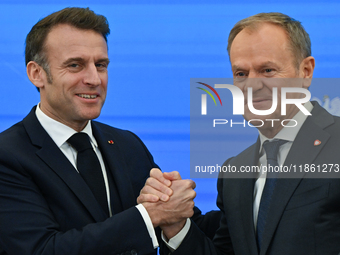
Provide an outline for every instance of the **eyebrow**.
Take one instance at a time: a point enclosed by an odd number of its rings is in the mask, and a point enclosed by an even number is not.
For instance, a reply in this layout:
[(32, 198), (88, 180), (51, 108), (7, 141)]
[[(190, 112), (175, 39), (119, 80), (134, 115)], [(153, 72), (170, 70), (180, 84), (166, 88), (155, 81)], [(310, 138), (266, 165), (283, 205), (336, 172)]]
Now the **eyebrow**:
[(84, 59), (79, 57), (80, 58), (70, 58), (65, 61), (65, 63), (64, 61), (62, 65), (65, 66), (66, 66), (72, 63), (73, 62), (84, 62)]
[(264, 67), (272, 65), (277, 66), (277, 64), (271, 61), (267, 61), (267, 62), (261, 64), (260, 67)]
[(110, 62), (109, 58), (102, 58), (97, 61), (95, 62), (104, 62), (108, 64), (110, 63)]
[[(265, 62), (260, 64), (259, 67), (262, 68), (267, 66), (271, 66), (275, 65), (273, 66), (277, 67), (277, 64), (271, 61), (267, 61)], [(245, 69), (237, 65), (233, 65), (232, 68), (233, 72), (235, 70), (243, 70)]]
[[(74, 62), (82, 62), (82, 63), (86, 61), (83, 58), (79, 57), (76, 58), (70, 58), (68, 59), (64, 62), (63, 63), (64, 66), (66, 66), (71, 63)], [(108, 64), (110, 63), (110, 60), (107, 58), (102, 58), (96, 61), (97, 62), (104, 62)]]
[(239, 70), (241, 69), (242, 70), (244, 69), (242, 68), (237, 65), (233, 65), (232, 68), (232, 70), (236, 70), (234, 69)]

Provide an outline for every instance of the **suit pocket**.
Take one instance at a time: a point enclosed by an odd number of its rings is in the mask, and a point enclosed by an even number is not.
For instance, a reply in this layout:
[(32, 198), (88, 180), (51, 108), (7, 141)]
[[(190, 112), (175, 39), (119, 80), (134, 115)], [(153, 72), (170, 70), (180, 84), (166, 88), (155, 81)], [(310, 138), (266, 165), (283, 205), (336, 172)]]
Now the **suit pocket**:
[(290, 210), (296, 208), (308, 205), (319, 201), (328, 197), (330, 184), (328, 183), (317, 187), (316, 187), (302, 193), (296, 194), (293, 195), (288, 204), (286, 208), (286, 210)]

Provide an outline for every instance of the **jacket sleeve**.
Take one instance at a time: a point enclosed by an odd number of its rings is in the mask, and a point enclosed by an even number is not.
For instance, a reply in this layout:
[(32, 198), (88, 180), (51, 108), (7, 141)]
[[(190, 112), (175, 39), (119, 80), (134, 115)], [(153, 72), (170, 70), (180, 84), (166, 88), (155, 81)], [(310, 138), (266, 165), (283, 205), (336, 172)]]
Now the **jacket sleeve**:
[(176, 255), (232, 255), (234, 254), (228, 230), (228, 228), (224, 214), (223, 205), (223, 179), (218, 179), (218, 193), (217, 204), (221, 211), (212, 211), (204, 215), (196, 208), (194, 215), (191, 219), (192, 223), (189, 231), (180, 246), (172, 253), (162, 242), (160, 252), (163, 255), (171, 254)]

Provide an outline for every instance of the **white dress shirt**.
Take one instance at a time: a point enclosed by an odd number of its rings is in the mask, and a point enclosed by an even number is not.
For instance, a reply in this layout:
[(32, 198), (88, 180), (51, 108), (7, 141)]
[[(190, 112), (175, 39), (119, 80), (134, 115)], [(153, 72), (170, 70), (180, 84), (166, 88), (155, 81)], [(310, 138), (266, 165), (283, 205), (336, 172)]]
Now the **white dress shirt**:
[[(287, 127), (283, 127), (283, 128), (274, 138), (270, 139), (266, 137), (260, 132), (259, 133), (260, 140), (261, 144), (259, 152), (260, 157), (259, 160), (259, 166), (267, 166), (267, 161), (266, 154), (263, 148), (263, 143), (267, 140), (271, 141), (279, 139), (287, 140), (288, 142), (280, 146), (279, 151), (277, 156), (278, 158), (278, 164), (279, 166), (283, 165), (291, 147), (301, 127), (305, 121), (308, 115), (305, 115), (300, 111), (292, 118), (297, 121), (291, 121), (287, 123)], [(266, 172), (262, 172), (261, 168), (261, 173), (255, 184), (253, 198), (253, 208), (254, 226), (256, 231), (258, 214), (262, 193), (265, 185), (266, 179)], [(303, 105), (310, 113), (313, 108), (312, 102), (308, 102)], [(296, 127), (288, 127), (293, 126), (297, 123)]]
[[(74, 167), (77, 172), (78, 172), (76, 164), (77, 152), (67, 141), (73, 134), (77, 133), (75, 130), (49, 117), (41, 111), (39, 103), (35, 112), (39, 122), (52, 139), (71, 163)], [(105, 164), (97, 143), (94, 137), (92, 132), (91, 121), (89, 121), (85, 127), (81, 132), (83, 132), (89, 135), (91, 143), (96, 154), (97, 154), (101, 167), (103, 174), (105, 184), (106, 188), (107, 198), (110, 217), (112, 216), (112, 212), (111, 208), (109, 186)], [(155, 249), (159, 246), (152, 222), (145, 208), (141, 203), (135, 207), (138, 209), (142, 216), (147, 228), (154, 247)]]

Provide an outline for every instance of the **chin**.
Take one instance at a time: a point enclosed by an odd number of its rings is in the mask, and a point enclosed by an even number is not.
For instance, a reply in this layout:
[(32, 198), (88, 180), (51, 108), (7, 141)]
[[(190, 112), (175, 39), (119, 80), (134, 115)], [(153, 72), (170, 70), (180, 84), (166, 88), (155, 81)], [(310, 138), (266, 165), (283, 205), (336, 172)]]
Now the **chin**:
[(100, 115), (101, 111), (90, 111), (92, 112), (87, 112), (83, 114), (82, 118), (88, 120), (92, 120), (98, 118)]

